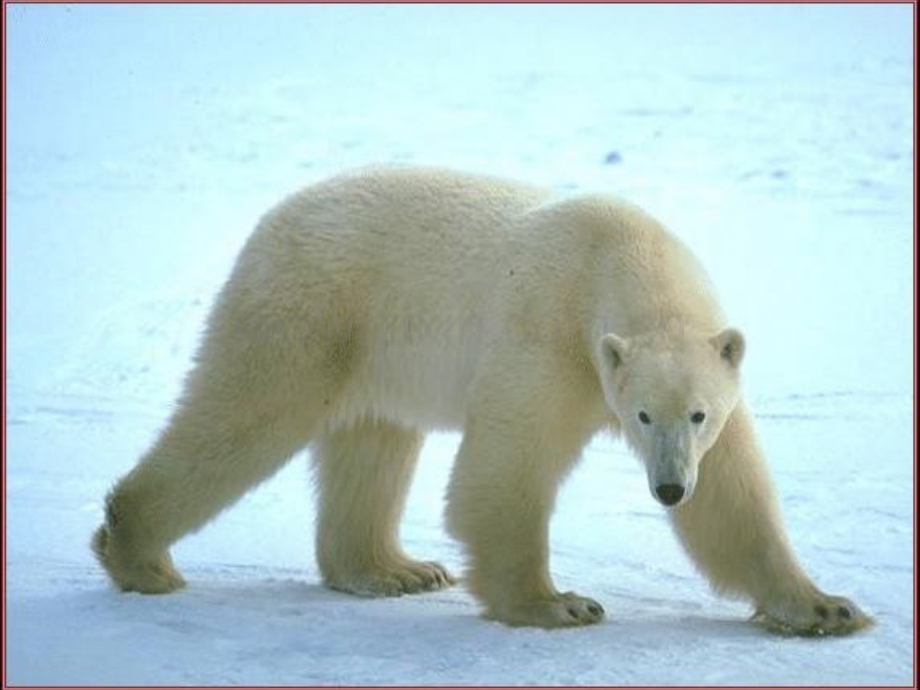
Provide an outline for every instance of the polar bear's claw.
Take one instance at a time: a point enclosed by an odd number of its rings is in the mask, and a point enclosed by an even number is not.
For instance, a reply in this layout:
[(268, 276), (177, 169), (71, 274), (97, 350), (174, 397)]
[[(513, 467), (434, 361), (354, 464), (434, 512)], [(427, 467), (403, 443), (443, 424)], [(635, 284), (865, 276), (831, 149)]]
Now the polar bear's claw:
[(487, 612), (487, 617), (495, 619), (515, 627), (522, 626), (532, 626), (546, 628), (573, 627), (595, 624), (603, 620), (605, 613), (604, 608), (595, 600), (569, 592), (551, 598), (522, 603)]
[(332, 589), (367, 597), (393, 597), (443, 589), (455, 584), (456, 580), (445, 567), (435, 562), (414, 561), (406, 559), (349, 576), (335, 576), (326, 578), (326, 584)]
[(849, 600), (843, 597), (822, 594), (817, 602), (811, 603), (793, 611), (785, 609), (771, 612), (765, 607), (758, 608), (752, 619), (772, 633), (789, 636), (816, 637), (847, 635), (874, 626), (874, 619)]
[(94, 553), (113, 581), (123, 591), (134, 591), (146, 594), (166, 594), (185, 587), (185, 581), (175, 568), (168, 553), (144, 558), (132, 556), (114, 540), (108, 526), (103, 524), (93, 536), (92, 545)]

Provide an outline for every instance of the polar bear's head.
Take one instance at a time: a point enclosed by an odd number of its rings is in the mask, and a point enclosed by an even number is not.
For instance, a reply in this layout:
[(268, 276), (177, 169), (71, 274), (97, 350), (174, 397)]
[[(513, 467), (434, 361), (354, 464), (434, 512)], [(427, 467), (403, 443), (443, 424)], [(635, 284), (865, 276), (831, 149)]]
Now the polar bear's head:
[(690, 500), (695, 487), (700, 460), (718, 438), (739, 397), (739, 368), (744, 352), (744, 338), (738, 330), (727, 329), (715, 335), (683, 332), (676, 338), (674, 334), (658, 333), (632, 338), (621, 338), (614, 334), (604, 335), (600, 340), (597, 353), (601, 383), (607, 405), (617, 418), (627, 441), (636, 451), (646, 467), (650, 490), (655, 498), (664, 505), (673, 507)]

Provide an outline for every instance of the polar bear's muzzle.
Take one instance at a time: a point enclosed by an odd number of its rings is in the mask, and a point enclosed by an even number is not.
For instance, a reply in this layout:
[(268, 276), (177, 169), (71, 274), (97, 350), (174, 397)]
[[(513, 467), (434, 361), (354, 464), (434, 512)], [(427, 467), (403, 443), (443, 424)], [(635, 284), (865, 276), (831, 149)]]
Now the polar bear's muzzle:
[(691, 481), (680, 482), (678, 481), (665, 481), (661, 482), (651, 482), (651, 492), (654, 498), (660, 503), (666, 507), (672, 508), (687, 502), (691, 498), (693, 491), (695, 482)]
[(660, 479), (650, 476), (649, 481), (650, 489), (653, 496), (658, 502), (667, 507), (675, 507), (690, 500), (694, 489), (695, 481), (690, 478), (668, 478)]
[(687, 454), (679, 453), (662, 453), (658, 459), (647, 466), (649, 488), (653, 496), (658, 502), (667, 507), (675, 507), (686, 502), (691, 498), (696, 482), (696, 472), (695, 465)]
[(661, 484), (655, 487), (654, 492), (657, 499), (665, 506), (673, 506), (679, 503), (683, 498), (686, 492), (684, 487), (679, 484), (668, 483), (670, 484)]

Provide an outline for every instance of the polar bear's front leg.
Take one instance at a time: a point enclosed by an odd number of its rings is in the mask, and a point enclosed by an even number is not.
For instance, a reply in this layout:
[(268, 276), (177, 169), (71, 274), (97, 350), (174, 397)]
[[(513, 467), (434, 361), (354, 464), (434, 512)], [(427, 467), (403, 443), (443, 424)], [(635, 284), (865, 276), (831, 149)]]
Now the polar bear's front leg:
[(717, 591), (747, 595), (757, 606), (755, 619), (774, 631), (808, 636), (848, 634), (873, 624), (871, 619), (849, 600), (821, 592), (798, 564), (785, 534), (771, 481), (755, 438), (749, 413), (741, 403), (727, 422), (717, 442), (701, 462), (697, 486), (691, 500), (670, 512), (675, 528), (689, 554)]
[(447, 522), (449, 531), (465, 544), (468, 563), (464, 584), (484, 604), (486, 616), (511, 625), (550, 628), (598, 623), (604, 617), (603, 607), (592, 599), (558, 591), (554, 586), (548, 568), (548, 525), (558, 486), (592, 432), (577, 395), (568, 395), (564, 385), (551, 386), (544, 395), (536, 381), (553, 366), (539, 366), (522, 373), (519, 366), (506, 369), (514, 372), (512, 379), (503, 381), (500, 373), (489, 377), (487, 390), (481, 392), (471, 410), (448, 490)]
[(448, 526), (453, 535), (464, 543), (468, 558), (465, 586), (485, 605), (485, 616), (516, 626), (556, 627), (582, 625), (598, 622), (603, 618), (603, 608), (595, 601), (570, 593), (562, 594), (553, 586), (548, 567), (548, 525), (558, 478), (546, 476), (553, 471), (552, 461), (533, 448), (517, 447), (508, 437), (510, 429), (485, 431), (474, 427), (467, 431), (456, 461), (448, 494)]

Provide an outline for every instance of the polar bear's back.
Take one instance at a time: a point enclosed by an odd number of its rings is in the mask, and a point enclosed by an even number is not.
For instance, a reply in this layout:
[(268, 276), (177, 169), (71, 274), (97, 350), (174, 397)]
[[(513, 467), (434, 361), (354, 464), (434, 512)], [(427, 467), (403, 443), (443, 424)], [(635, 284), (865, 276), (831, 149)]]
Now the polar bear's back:
[(286, 199), (265, 217), (251, 242), (270, 254), (272, 270), (287, 269), (310, 288), (340, 286), (366, 289), (369, 301), (397, 300), (385, 308), (388, 313), (411, 314), (429, 304), (436, 310), (467, 301), (481, 309), (493, 286), (519, 248), (512, 242), (522, 217), (551, 196), (551, 191), (485, 176), (458, 173), (436, 168), (397, 168), (383, 167), (351, 172), (307, 188)]
[(342, 175), (300, 191), (283, 202), (266, 218), (272, 225), (286, 227), (290, 239), (309, 249), (314, 243), (326, 251), (335, 244), (351, 259), (366, 254), (379, 261), (382, 253), (389, 254), (398, 251), (414, 254), (427, 253), (427, 263), (439, 261), (440, 257), (453, 259), (455, 253), (495, 255), (495, 251), (507, 238), (511, 222), (550, 196), (550, 191), (490, 177), (464, 174), (433, 168), (370, 168)]

